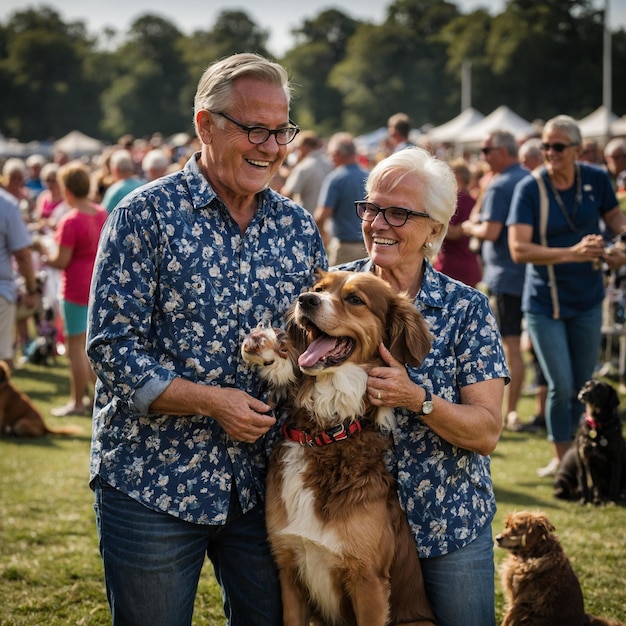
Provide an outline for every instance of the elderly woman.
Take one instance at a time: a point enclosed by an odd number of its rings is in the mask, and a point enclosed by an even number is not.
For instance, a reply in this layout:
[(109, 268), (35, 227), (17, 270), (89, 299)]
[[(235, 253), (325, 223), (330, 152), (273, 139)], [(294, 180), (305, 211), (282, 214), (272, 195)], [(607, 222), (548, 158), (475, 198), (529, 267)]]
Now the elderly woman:
[(371, 369), (367, 390), (373, 405), (395, 407), (398, 425), (394, 433), (394, 460), (399, 496), (413, 531), (422, 564), (427, 593), (440, 626), (486, 626), (495, 624), (493, 547), (491, 527), (495, 506), (488, 455), (494, 450), (501, 431), (503, 390), (508, 374), (500, 335), (485, 294), (434, 270), (430, 261), (439, 249), (456, 208), (457, 188), (455, 177), (449, 166), (418, 147), (395, 153), (380, 162), (367, 177), (367, 199), (356, 203), (369, 258), (342, 265), (341, 269), (372, 272), (386, 280), (397, 292), (407, 292), (428, 323), (433, 336), (432, 349), (419, 368), (414, 369), (396, 361), (384, 346), (379, 349), (388, 366)]
[[(597, 362), (601, 339), (602, 305), (604, 294), (603, 278), (599, 261), (604, 257), (609, 266), (617, 267), (625, 261), (624, 256), (616, 251), (604, 255), (604, 240), (600, 233), (599, 220), (603, 221), (614, 234), (624, 230), (625, 221), (607, 173), (601, 169), (578, 161), (582, 137), (575, 120), (568, 116), (560, 115), (547, 122), (541, 135), (545, 166), (536, 174), (521, 181), (516, 188), (508, 220), (509, 246), (515, 262), (527, 264), (522, 305), (533, 347), (542, 370), (548, 382), (546, 421), (548, 436), (554, 447), (554, 458), (547, 466), (537, 471), (541, 477), (556, 473), (559, 462), (568, 448), (584, 409), (577, 399), (577, 392), (592, 375)], [(547, 196), (545, 229), (541, 228), (540, 184)]]

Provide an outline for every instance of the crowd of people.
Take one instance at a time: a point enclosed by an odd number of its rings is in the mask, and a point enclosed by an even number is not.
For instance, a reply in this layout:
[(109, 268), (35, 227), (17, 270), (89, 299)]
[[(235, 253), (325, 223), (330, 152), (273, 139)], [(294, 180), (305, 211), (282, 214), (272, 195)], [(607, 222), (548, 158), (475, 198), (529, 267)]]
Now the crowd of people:
[[(354, 137), (341, 131), (326, 140), (310, 130), (301, 130), (290, 118), (291, 85), (283, 67), (253, 54), (237, 54), (210, 65), (200, 79), (194, 102), (195, 137), (181, 151), (156, 136), (147, 141), (124, 137), (93, 162), (73, 161), (59, 153), (51, 163), (39, 156), (5, 161), (0, 196), (0, 357), (13, 365), (18, 350), (26, 354), (34, 326), (17, 309), (26, 309), (36, 322), (44, 299), (59, 316), (59, 344), (65, 346), (70, 362), (70, 399), (55, 416), (94, 414), (90, 475), (108, 598), (114, 624), (190, 624), (200, 572), (206, 556), (213, 564), (230, 624), (281, 624), (279, 581), (266, 538), (263, 505), (267, 450), (278, 425), (260, 381), (241, 361), (241, 339), (259, 323), (281, 326), (294, 297), (313, 284), (317, 270), (331, 267), (374, 273), (411, 298), (431, 327), (432, 349), (418, 369), (399, 363), (381, 346), (385, 367), (370, 371), (368, 390), (372, 404), (395, 408), (398, 423), (390, 462), (421, 559), (427, 592), (439, 625), (495, 625), (492, 521), (496, 506), (488, 461), (504, 426), (512, 430), (546, 428), (555, 458), (540, 474), (553, 475), (583, 412), (575, 393), (599, 366), (605, 274), (626, 264), (626, 254), (609, 243), (625, 229), (626, 139), (612, 139), (604, 148), (602, 161), (588, 149), (573, 118), (557, 115), (523, 143), (503, 128), (486, 134), (477, 154), (447, 159), (439, 148), (411, 141), (411, 119), (402, 112), (388, 118), (388, 139), (375, 156), (360, 154)], [(527, 354), (532, 357), (540, 391), (536, 416), (519, 416), (518, 403), (526, 378)]]

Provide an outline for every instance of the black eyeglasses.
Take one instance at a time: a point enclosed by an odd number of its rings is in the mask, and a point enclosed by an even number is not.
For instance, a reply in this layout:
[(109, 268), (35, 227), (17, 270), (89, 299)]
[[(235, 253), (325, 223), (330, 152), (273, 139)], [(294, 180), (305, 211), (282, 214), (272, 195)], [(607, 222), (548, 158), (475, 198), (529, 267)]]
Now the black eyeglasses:
[(392, 206), (383, 208), (374, 203), (366, 201), (355, 201), (355, 207), (357, 215), (362, 221), (369, 222), (373, 222), (378, 214), (382, 213), (384, 220), (391, 226), (396, 227), (400, 227), (405, 224), (410, 216), (429, 218), (430, 216), (426, 213), (414, 211), (399, 207)]
[(482, 147), (481, 150), (482, 153), (486, 155), (490, 153), (492, 151), (501, 148), (499, 147)]
[(288, 122), (293, 125), (272, 130), (261, 126), (248, 126), (240, 122), (223, 112), (211, 111), (209, 112), (223, 117), (230, 121), (248, 134), (248, 139), (252, 144), (259, 145), (267, 141), (271, 135), (274, 135), (278, 144), (283, 145), (289, 144), (296, 136), (300, 132), (300, 128), (291, 120)]
[(541, 143), (541, 151), (547, 151), (552, 150), (559, 153), (563, 152), (566, 148), (571, 147), (577, 146), (577, 143), (571, 143), (567, 144), (558, 142), (556, 143)]

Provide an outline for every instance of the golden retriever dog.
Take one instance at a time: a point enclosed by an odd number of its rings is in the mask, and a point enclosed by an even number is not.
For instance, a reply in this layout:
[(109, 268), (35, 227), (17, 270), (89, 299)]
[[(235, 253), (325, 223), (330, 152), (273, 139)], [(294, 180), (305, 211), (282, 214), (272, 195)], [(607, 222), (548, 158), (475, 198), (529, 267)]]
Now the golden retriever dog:
[(508, 606), (501, 626), (624, 626), (617, 622), (612, 622), (585, 613), (582, 590), (575, 573), (558, 539), (553, 533), (555, 528), (543, 513), (522, 511), (509, 514), (505, 521), (505, 528), (496, 538), (497, 546), (510, 551), (509, 556), (503, 561), (500, 572)]
[(45, 423), (41, 414), (28, 397), (14, 386), (10, 379), (10, 369), (4, 361), (0, 361), (0, 435), (9, 436), (27, 437), (31, 438), (40, 437), (46, 434), (64, 435), (68, 436), (80, 434), (83, 430), (78, 427), (70, 426), (63, 428), (49, 428)]
[(282, 429), (284, 437), (274, 447), (268, 471), (266, 509), (269, 540), (280, 572), (285, 626), (308, 626), (310, 618), (334, 625), (381, 626), (389, 624), (436, 625), (425, 591), (419, 560), (410, 527), (398, 501), (395, 481), (386, 468), (384, 457), (390, 443), (389, 432), (395, 424), (392, 409), (372, 406), (366, 392), (368, 370), (384, 363), (379, 355), (379, 344), (385, 344), (397, 360), (417, 367), (430, 348), (430, 335), (423, 319), (408, 298), (394, 294), (386, 282), (368, 273), (325, 272), (311, 290), (300, 295), (288, 317), (287, 332), (271, 329), (257, 328), (241, 346), (245, 361), (257, 367), (276, 395), (286, 396), (278, 415), (289, 415)]

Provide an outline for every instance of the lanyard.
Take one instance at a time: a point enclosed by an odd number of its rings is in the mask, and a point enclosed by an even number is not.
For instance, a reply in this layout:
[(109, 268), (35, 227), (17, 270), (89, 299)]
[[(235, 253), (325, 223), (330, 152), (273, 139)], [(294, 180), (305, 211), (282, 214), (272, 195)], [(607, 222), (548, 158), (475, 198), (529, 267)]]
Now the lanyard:
[(559, 192), (553, 185), (550, 175), (548, 173), (548, 179), (552, 192), (561, 211), (570, 229), (574, 232), (578, 232), (578, 229), (575, 224), (576, 215), (580, 204), (582, 200), (582, 183), (578, 163), (575, 164), (575, 180), (576, 190), (573, 207), (571, 215), (567, 209)]

